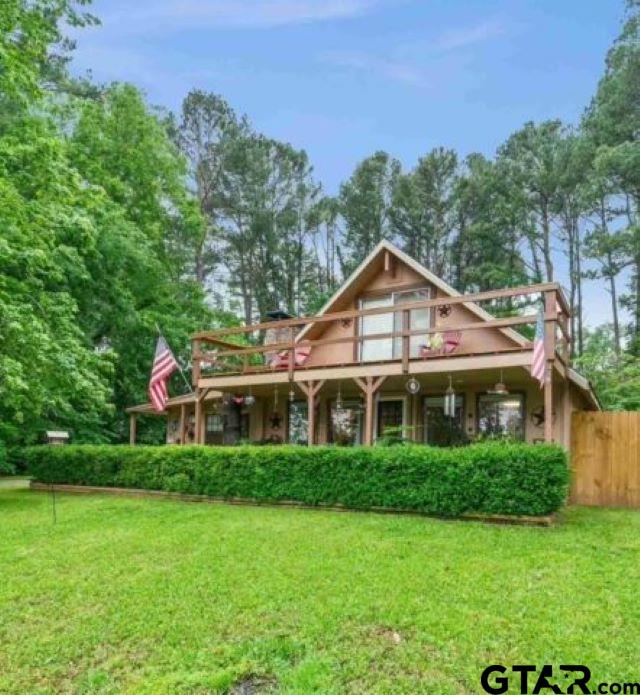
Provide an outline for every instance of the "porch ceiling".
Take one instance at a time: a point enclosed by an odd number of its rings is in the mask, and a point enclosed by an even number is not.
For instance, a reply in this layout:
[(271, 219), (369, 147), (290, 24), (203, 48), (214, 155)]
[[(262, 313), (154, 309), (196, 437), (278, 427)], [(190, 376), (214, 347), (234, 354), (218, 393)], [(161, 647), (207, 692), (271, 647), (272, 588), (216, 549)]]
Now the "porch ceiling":
[[(520, 351), (490, 355), (468, 356), (451, 356), (441, 359), (415, 360), (409, 363), (408, 375), (403, 373), (402, 362), (389, 362), (377, 364), (356, 364), (347, 366), (320, 368), (298, 369), (293, 373), (293, 382), (324, 380), (342, 380), (368, 376), (377, 376), (398, 377), (403, 384), (408, 376), (440, 380), (448, 378), (448, 374), (477, 372), (479, 379), (483, 373), (487, 383), (495, 382), (497, 371), (515, 368), (526, 378), (528, 369), (531, 363), (531, 350)], [(212, 388), (224, 390), (243, 389), (251, 386), (255, 394), (260, 386), (272, 391), (274, 386), (280, 384), (288, 389), (289, 375), (286, 371), (265, 373), (202, 377), (197, 385), (201, 388)]]
[[(532, 383), (528, 368), (521, 366), (512, 366), (492, 369), (433, 373), (426, 373), (414, 375), (389, 375), (380, 390), (380, 394), (407, 394), (406, 382), (412, 376), (418, 380), (421, 386), (420, 395), (442, 393), (449, 385), (449, 374), (451, 374), (454, 389), (458, 392), (470, 388), (489, 389), (499, 380), (502, 372), (502, 377), (509, 390), (524, 390)], [(235, 384), (223, 390), (229, 393), (237, 393), (248, 394), (250, 388), (253, 396), (268, 398), (273, 397), (274, 390), (278, 390), (279, 398), (287, 399), (291, 386), (289, 380), (280, 382), (267, 384)], [(362, 393), (350, 375), (339, 378), (327, 379), (320, 392), (321, 397), (335, 397), (339, 389), (344, 398), (361, 397)], [(294, 382), (293, 386), (296, 399), (305, 399), (304, 393)], [(556, 374), (556, 379), (560, 380), (560, 376)]]

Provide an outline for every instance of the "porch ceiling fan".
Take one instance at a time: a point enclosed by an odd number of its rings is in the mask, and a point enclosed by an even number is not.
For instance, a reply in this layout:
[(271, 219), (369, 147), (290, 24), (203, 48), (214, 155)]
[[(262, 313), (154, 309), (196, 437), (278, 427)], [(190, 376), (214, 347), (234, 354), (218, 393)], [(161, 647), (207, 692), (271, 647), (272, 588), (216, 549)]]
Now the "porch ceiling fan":
[(501, 369), (500, 374), (500, 380), (494, 384), (494, 388), (487, 391), (489, 394), (500, 395), (508, 395), (509, 392), (503, 379), (503, 372)]

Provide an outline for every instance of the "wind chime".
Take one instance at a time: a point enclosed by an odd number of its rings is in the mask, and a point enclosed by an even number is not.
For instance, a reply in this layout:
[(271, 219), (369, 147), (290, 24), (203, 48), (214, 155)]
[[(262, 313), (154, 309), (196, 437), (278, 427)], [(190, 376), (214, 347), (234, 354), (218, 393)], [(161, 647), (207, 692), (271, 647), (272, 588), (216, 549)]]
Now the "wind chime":
[(336, 399), (336, 411), (338, 412), (342, 411), (343, 407), (343, 405), (341, 393), (341, 384), (339, 383), (338, 387), (338, 391)]
[(454, 418), (456, 414), (456, 395), (452, 385), (452, 378), (449, 374), (449, 384), (444, 397), (444, 413), (445, 417)]

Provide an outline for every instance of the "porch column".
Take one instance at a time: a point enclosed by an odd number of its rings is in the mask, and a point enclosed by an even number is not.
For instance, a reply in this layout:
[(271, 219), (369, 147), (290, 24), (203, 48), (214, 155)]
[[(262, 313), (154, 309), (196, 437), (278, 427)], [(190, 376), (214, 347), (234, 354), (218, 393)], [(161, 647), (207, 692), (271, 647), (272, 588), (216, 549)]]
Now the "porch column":
[(202, 444), (202, 426), (203, 412), (202, 405), (203, 391), (196, 387), (195, 394), (195, 403), (194, 444)]
[(564, 447), (567, 451), (571, 451), (571, 438), (572, 416), (572, 405), (570, 387), (570, 382), (567, 377), (564, 382), (564, 387), (562, 403), (563, 439), (563, 443)]
[(129, 428), (129, 441), (130, 445), (136, 445), (137, 423), (137, 415), (134, 413), (130, 413)]
[(546, 362), (545, 369), (544, 394), (544, 410), (545, 414), (544, 427), (544, 436), (545, 442), (552, 442), (554, 438), (553, 435), (553, 370), (555, 357), (556, 343), (557, 304), (555, 291), (546, 291), (544, 295), (545, 301), (545, 333), (544, 338)]
[(321, 380), (319, 381), (297, 382), (303, 393), (307, 396), (308, 418), (308, 446), (314, 445), (316, 440), (316, 397), (326, 380)]
[(179, 428), (180, 426), (179, 435), (179, 444), (184, 446), (186, 435), (185, 431), (186, 423), (186, 404), (182, 404), (180, 408), (180, 421)]
[(374, 398), (375, 394), (382, 385), (386, 379), (386, 376), (373, 377), (369, 376), (362, 378), (357, 377), (353, 379), (365, 395), (365, 421), (364, 444), (368, 446), (373, 445), (374, 415)]

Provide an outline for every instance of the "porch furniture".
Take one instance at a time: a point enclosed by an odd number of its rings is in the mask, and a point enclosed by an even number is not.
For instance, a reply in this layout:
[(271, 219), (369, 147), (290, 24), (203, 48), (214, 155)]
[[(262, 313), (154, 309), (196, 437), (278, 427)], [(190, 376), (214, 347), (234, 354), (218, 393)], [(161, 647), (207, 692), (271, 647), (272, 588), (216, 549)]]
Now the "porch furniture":
[(420, 355), (424, 359), (446, 355), (456, 352), (460, 345), (461, 341), (461, 331), (445, 331), (442, 333), (434, 333), (428, 339), (428, 343), (421, 346)]
[[(289, 365), (290, 351), (284, 351), (275, 355), (272, 359), (270, 365), (272, 369), (288, 369)], [(307, 346), (303, 346), (294, 348), (294, 362), (295, 366), (300, 367), (304, 365), (310, 356), (311, 348)]]

